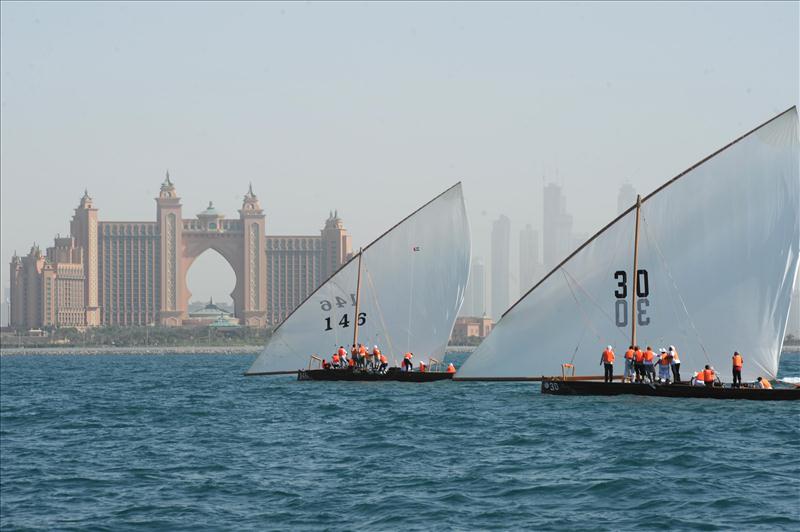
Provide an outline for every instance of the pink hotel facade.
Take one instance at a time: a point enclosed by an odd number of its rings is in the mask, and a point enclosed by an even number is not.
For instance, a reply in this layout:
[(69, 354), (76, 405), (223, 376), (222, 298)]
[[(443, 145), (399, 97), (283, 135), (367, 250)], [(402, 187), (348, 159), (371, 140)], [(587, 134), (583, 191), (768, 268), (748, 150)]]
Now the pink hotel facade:
[(194, 218), (183, 219), (181, 202), (168, 173), (158, 195), (155, 221), (129, 222), (100, 221), (93, 199), (85, 192), (71, 221), (69, 237), (59, 238), (43, 253), (35, 244), (26, 256), (13, 256), (10, 266), (11, 294), (10, 325), (17, 328), (81, 327), (105, 325), (136, 326), (155, 324), (179, 327), (188, 316), (188, 305), (191, 295), (186, 284), (186, 275), (194, 260), (208, 249), (214, 249), (224, 257), (235, 273), (236, 283), (232, 295), (235, 315), (243, 326), (262, 327), (276, 325), (352, 255), (351, 239), (338, 216), (331, 213), (319, 235), (303, 236), (272, 236), (266, 234), (266, 217), (251, 187), (244, 196), (238, 219), (226, 219), (211, 206)]

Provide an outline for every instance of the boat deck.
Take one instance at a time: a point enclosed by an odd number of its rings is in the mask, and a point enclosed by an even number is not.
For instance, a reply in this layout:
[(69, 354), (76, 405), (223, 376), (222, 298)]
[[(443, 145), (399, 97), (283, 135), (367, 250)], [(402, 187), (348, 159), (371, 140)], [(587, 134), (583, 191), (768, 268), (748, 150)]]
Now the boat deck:
[(565, 380), (560, 378), (542, 379), (541, 394), (560, 395), (595, 395), (604, 396), (627, 395), (638, 395), (662, 397), (675, 397), (729, 399), (762, 400), (800, 400), (800, 388), (781, 388), (765, 389), (750, 387), (737, 388), (718, 386), (713, 387), (695, 386), (686, 383), (668, 384), (628, 383), (608, 383), (597, 381), (591, 381)]

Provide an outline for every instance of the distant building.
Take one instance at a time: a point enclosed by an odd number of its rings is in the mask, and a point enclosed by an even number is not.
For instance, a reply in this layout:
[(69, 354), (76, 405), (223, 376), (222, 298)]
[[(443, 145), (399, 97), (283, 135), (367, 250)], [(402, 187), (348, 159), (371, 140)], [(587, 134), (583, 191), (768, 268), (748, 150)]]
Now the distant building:
[(208, 303), (199, 309), (189, 311), (188, 316), (183, 322), (184, 325), (208, 325), (216, 321), (220, 318), (223, 318), (227, 321), (239, 322), (232, 315), (231, 313), (213, 302), (213, 298), (211, 298)]
[(520, 295), (525, 293), (540, 279), (543, 274), (543, 267), (539, 260), (539, 238), (538, 233), (529, 223), (520, 231), (519, 248), (519, 285)]
[(618, 195), (618, 214), (620, 214), (634, 205), (636, 202), (637, 195), (635, 190), (631, 184), (625, 183), (620, 188)]
[(26, 257), (14, 256), (11, 261), (10, 326), (20, 328), (111, 325), (145, 325), (156, 323), (166, 326), (177, 326), (189, 319), (186, 274), (195, 259), (211, 247), (219, 252), (231, 266), (236, 276), (236, 287), (233, 293), (234, 315), (243, 325), (262, 327), (279, 323), (352, 254), (351, 239), (338, 216), (331, 213), (319, 236), (269, 236), (265, 234), (266, 217), (251, 187), (244, 196), (238, 219), (227, 219), (210, 204), (194, 218), (184, 219), (181, 203), (168, 173), (156, 201), (156, 221), (108, 222), (98, 220), (98, 211), (88, 193), (84, 194), (72, 220), (70, 237), (56, 239), (54, 245), (43, 253), (35, 244)]
[(543, 258), (545, 269), (550, 270), (560, 263), (572, 250), (572, 239), (573, 217), (566, 212), (566, 201), (559, 186), (552, 183), (545, 186), (543, 192)]
[(3, 287), (2, 303), (0, 306), (0, 327), (7, 327), (9, 323), (9, 318), (10, 310), (9, 312), (10, 298), (10, 288), (6, 287)]
[(457, 343), (460, 340), (465, 340), (471, 337), (485, 338), (491, 331), (493, 327), (493, 323), (492, 319), (485, 316), (481, 317), (468, 317), (457, 317), (451, 338), (452, 341)]
[(466, 290), (464, 301), (460, 313), (461, 316), (480, 316), (486, 314), (487, 310), (486, 305), (486, 289), (485, 285), (486, 279), (485, 267), (483, 261), (480, 257), (473, 257), (472, 262), (469, 281)]
[(510, 288), (509, 276), (510, 272), (509, 262), (510, 250), (510, 220), (505, 215), (501, 215), (492, 225), (491, 244), (492, 261), (491, 266), (491, 313), (498, 319), (509, 306)]

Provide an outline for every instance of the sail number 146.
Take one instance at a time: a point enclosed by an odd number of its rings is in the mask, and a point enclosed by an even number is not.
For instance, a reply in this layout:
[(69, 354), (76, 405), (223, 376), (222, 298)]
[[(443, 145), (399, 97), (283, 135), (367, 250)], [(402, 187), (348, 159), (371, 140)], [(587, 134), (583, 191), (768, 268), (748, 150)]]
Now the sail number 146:
[[(332, 311), (334, 305), (338, 308), (344, 308), (349, 304), (354, 307), (356, 306), (356, 298), (355, 294), (349, 294), (350, 301), (339, 296), (334, 296), (333, 301), (327, 300), (320, 300), (321, 311), (326, 312)], [(325, 324), (325, 331), (331, 331), (337, 325), (341, 328), (348, 328), (351, 324), (351, 317), (346, 313), (335, 323), (335, 318), (328, 317), (324, 318)], [(357, 321), (359, 326), (365, 325), (368, 315), (364, 312), (359, 312)]]
[[(627, 272), (623, 270), (619, 270), (614, 273), (614, 277), (617, 287), (613, 293), (616, 298), (615, 305), (615, 319), (617, 327), (627, 327), (629, 314), (628, 307), (628, 277)], [(647, 314), (647, 310), (649, 306), (649, 278), (647, 270), (643, 269), (637, 270), (636, 291), (636, 306), (637, 322), (639, 326), (647, 326), (650, 322), (650, 318)]]

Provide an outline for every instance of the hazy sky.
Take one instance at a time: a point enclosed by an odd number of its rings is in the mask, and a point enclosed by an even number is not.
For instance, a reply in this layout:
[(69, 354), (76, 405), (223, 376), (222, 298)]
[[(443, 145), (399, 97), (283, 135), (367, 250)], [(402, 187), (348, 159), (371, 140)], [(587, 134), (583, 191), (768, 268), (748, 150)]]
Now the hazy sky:
[[(563, 184), (577, 232), (592, 233), (615, 216), (618, 187), (626, 180), (645, 193), (739, 135), (798, 102), (800, 21), (797, 3), (634, 4), (326, 3), (265, 4), (247, 3), (2, 3), (0, 8), (1, 130), (1, 286), (8, 285), (8, 263), (14, 250), (25, 252), (34, 240), (47, 247), (56, 233), (67, 234), (69, 220), (85, 186), (94, 198), (102, 220), (155, 220), (155, 196), (167, 167), (183, 200), (185, 218), (203, 210), (210, 199), (228, 217), (235, 217), (250, 180), (267, 214), (268, 234), (317, 234), (330, 209), (337, 208), (358, 247), (455, 182), (463, 181), (472, 225), (474, 253), (487, 259), (491, 221), (503, 212), (512, 219), (513, 276), (519, 230), (526, 222), (540, 229), (542, 178)], [(233, 272), (223, 268), (221, 284), (213, 274), (219, 262), (209, 259), (191, 271), (190, 289), (200, 297), (224, 295), (233, 288)]]

